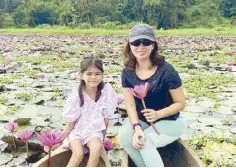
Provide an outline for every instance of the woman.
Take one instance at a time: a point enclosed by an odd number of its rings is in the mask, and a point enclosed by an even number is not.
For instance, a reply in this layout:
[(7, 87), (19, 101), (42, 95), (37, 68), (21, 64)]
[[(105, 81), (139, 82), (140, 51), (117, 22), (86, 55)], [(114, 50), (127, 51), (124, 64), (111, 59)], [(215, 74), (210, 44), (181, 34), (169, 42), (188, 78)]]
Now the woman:
[[(122, 83), (124, 98), (128, 115), (128, 119), (124, 121), (123, 125), (120, 132), (121, 141), (126, 151), (137, 166), (145, 167), (163, 167), (164, 165), (159, 153), (156, 149), (167, 145), (178, 139), (185, 131), (186, 125), (185, 119), (179, 113), (185, 108), (185, 98), (181, 80), (177, 72), (172, 65), (166, 62), (163, 57), (158, 55), (158, 47), (152, 27), (146, 24), (136, 24), (130, 31), (129, 36), (129, 40), (124, 50), (123, 60), (125, 67), (122, 73)], [(133, 96), (128, 90), (136, 85), (146, 84), (144, 83), (149, 82), (149, 89), (145, 98), (145, 101), (147, 109), (144, 109), (141, 100)], [(158, 136), (150, 125), (152, 122), (160, 133)]]

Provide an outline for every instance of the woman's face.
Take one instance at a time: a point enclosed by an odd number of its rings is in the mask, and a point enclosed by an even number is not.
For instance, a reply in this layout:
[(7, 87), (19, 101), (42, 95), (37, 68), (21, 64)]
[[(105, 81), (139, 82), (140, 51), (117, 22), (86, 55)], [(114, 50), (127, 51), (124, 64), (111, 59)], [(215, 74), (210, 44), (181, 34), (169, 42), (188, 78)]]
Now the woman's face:
[(84, 80), (86, 87), (91, 87), (91, 88), (95, 87), (99, 87), (97, 86), (102, 82), (103, 78), (103, 74), (101, 70), (94, 66), (89, 67), (81, 76), (82, 80)]
[(137, 60), (141, 60), (144, 59), (149, 58), (152, 51), (154, 47), (154, 45), (153, 41), (151, 41), (147, 39), (139, 39), (129, 43), (130, 45), (131, 50), (133, 54), (136, 58)]

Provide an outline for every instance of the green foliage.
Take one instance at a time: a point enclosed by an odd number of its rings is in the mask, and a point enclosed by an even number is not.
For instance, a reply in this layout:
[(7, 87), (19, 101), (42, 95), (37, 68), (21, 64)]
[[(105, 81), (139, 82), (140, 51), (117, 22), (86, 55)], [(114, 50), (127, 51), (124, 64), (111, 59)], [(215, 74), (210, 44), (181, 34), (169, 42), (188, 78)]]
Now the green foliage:
[(55, 90), (54, 88), (53, 96), (52, 94), (51, 100), (57, 100), (57, 96), (58, 98), (61, 94), (59, 89), (57, 87)]
[(223, 124), (226, 125), (232, 125), (234, 123), (233, 118), (233, 116), (231, 115), (227, 116), (223, 119)]
[(28, 87), (30, 85), (26, 83), (20, 83), (16, 86), (21, 87)]
[(18, 93), (16, 96), (17, 99), (20, 99), (26, 101), (33, 100), (31, 99), (35, 98), (35, 94), (33, 93)]
[(185, 88), (188, 93), (192, 93), (194, 97), (207, 97), (215, 99), (217, 99), (217, 93), (222, 92), (222, 90), (220, 89), (213, 89), (211, 88), (217, 86), (217, 87), (229, 85), (235, 83), (234, 78), (235, 77), (227, 75), (219, 74), (207, 75), (200, 72), (201, 73), (198, 73), (194, 76), (187, 78), (183, 80)]
[(226, 153), (235, 151), (235, 145), (234, 147), (235, 139), (236, 138), (230, 138), (224, 134), (220, 133), (213, 132), (209, 134), (201, 134), (197, 136), (193, 136), (191, 139), (186, 141), (188, 144), (195, 152), (203, 162), (206, 166), (211, 164), (212, 162), (216, 163), (218, 167), (223, 166), (233, 166), (234, 163), (232, 162), (230, 157), (227, 157), (227, 155), (224, 157), (220, 156), (226, 154)]
[(22, 72), (26, 75), (31, 78), (36, 78), (38, 73), (40, 73), (40, 71), (36, 70), (24, 69)]
[(11, 77), (11, 79), (20, 79), (21, 77), (21, 75), (17, 74), (13, 74)]
[(15, 114), (18, 109), (20, 109), (20, 106), (9, 106), (4, 112), (4, 114)]
[(56, 102), (56, 107), (63, 107), (64, 103), (65, 102), (59, 101)]
[(5, 104), (3, 103), (7, 102), (8, 98), (7, 100), (7, 97), (3, 96), (0, 98), (0, 104)]
[(91, 24), (89, 23), (81, 23), (79, 26), (80, 29), (90, 29), (91, 28)]
[(7, 84), (13, 83), (13, 82), (10, 78), (6, 77), (0, 77), (0, 83)]
[(121, 72), (122, 71), (122, 67), (110, 67), (110, 68), (105, 70), (104, 74), (106, 75), (118, 72)]
[(233, 0), (221, 0), (220, 7), (220, 8), (223, 13), (225, 17), (230, 18), (234, 15), (232, 12), (234, 9), (232, 8), (236, 8), (236, 2)]
[(26, 15), (23, 11), (17, 10), (14, 15), (13, 17), (15, 25), (17, 26), (15, 27), (22, 27), (29, 22), (26, 21), (28, 21), (26, 17)]
[(186, 1), (180, 0), (126, 0), (119, 1), (115, 0), (69, 0), (71, 1), (63, 0), (58, 1), (54, 0), (49, 1), (41, 0), (9, 0), (7, 1), (0, 1), (0, 8), (2, 15), (0, 12), (0, 27), (9, 27), (13, 25), (13, 19), (14, 21), (14, 25), (18, 27), (37, 26), (46, 24), (51, 25), (62, 25), (69, 26), (72, 28), (79, 27), (82, 29), (88, 29), (92, 27), (97, 27), (109, 29), (120, 29), (122, 25), (126, 25), (132, 22), (142, 22), (147, 23), (156, 27), (165, 29), (183, 27), (197, 27), (201, 26), (208, 27), (212, 27), (217, 24), (222, 24), (223, 17), (232, 19), (232, 23), (233, 25), (236, 11), (235, 2), (232, 0), (211, 0), (207, 1), (203, 0), (190, 0)]
[(0, 28), (4, 27), (4, 14), (0, 9)]
[(0, 22), (0, 28), (3, 27), (13, 27), (14, 25), (14, 21), (12, 15), (11, 15), (7, 13), (1, 13), (1, 10), (0, 12), (0, 20), (1, 24)]

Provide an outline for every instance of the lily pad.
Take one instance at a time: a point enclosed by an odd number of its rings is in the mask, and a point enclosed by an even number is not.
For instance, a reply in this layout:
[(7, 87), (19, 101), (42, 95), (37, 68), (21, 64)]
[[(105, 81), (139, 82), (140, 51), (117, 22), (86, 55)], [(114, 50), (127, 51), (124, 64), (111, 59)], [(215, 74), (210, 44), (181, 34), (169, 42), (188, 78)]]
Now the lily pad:
[(0, 122), (5, 123), (9, 121), (11, 121), (17, 118), (17, 116), (13, 115), (1, 115)]
[(230, 129), (230, 132), (234, 134), (236, 134), (236, 127), (234, 127)]
[(38, 125), (43, 126), (48, 126), (49, 124), (49, 122), (45, 121), (45, 119), (41, 117), (35, 117), (37, 118), (33, 118), (30, 122), (32, 126), (40, 126)]
[(219, 120), (221, 119), (213, 118), (198, 118), (198, 121), (201, 123), (203, 123), (207, 125), (207, 126), (222, 125), (224, 124)]
[(19, 165), (21, 165), (27, 161), (25, 160), (26, 158), (25, 152), (24, 154), (22, 154), (19, 156), (15, 158), (12, 158), (14, 159), (10, 161), (7, 165), (7, 167), (22, 167)]
[(231, 107), (225, 106), (220, 106), (217, 110), (216, 112), (218, 113), (225, 114), (229, 114), (229, 115), (233, 114), (233, 111), (229, 108)]
[(202, 131), (202, 130), (206, 129), (206, 124), (205, 123), (201, 123), (197, 122), (197, 123), (190, 124), (189, 127), (190, 128), (196, 130)]
[(13, 159), (13, 155), (8, 153), (1, 153), (0, 156), (0, 166), (5, 164), (9, 162)]
[(42, 116), (48, 116), (57, 115), (61, 115), (62, 114), (61, 110), (62, 112), (62, 108), (54, 107), (49, 107), (43, 106), (38, 112), (39, 115)]
[(206, 112), (206, 108), (205, 107), (197, 106), (199, 105), (194, 105), (192, 106), (187, 106), (184, 110), (185, 112), (198, 113), (202, 113)]
[(59, 122), (55, 122), (50, 124), (49, 123), (49, 127), (50, 127), (58, 129), (63, 129), (64, 126), (63, 123)]
[(24, 125), (26, 125), (28, 123), (30, 123), (28, 122), (32, 119), (30, 118), (19, 118), (13, 121), (16, 122), (17, 122), (19, 126)]
[(38, 117), (38, 113), (37, 113), (39, 110), (43, 108), (43, 106), (37, 105), (26, 105), (24, 106), (23, 106), (22, 110), (21, 110), (16, 114), (20, 117), (18, 118), (33, 118)]

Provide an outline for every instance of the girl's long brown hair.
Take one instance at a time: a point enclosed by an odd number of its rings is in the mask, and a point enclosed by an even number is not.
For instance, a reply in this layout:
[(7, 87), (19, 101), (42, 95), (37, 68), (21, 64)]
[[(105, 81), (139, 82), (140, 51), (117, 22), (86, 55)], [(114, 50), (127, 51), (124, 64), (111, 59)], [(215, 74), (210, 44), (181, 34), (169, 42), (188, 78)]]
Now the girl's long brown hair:
[[(136, 60), (136, 59), (131, 50), (129, 42), (127, 42), (124, 49), (123, 54), (123, 62), (126, 67), (133, 70), (135, 69), (137, 61)], [(160, 66), (160, 65), (164, 64), (165, 59), (164, 57), (159, 55), (158, 52), (158, 45), (156, 41), (154, 41), (154, 47), (150, 55), (150, 59), (153, 65), (156, 65)]]
[[(81, 61), (80, 66), (80, 75), (82, 75), (89, 67), (94, 66), (99, 69), (102, 73), (104, 72), (103, 65), (102, 61), (96, 57), (86, 57)], [(85, 86), (85, 84), (84, 80), (80, 79), (80, 82), (78, 91), (80, 99), (80, 108), (84, 103), (84, 97), (82, 91), (82, 90)], [(98, 86), (98, 90), (95, 100), (95, 102), (97, 102), (101, 95), (101, 90), (102, 90), (104, 86), (104, 82), (102, 81)]]

